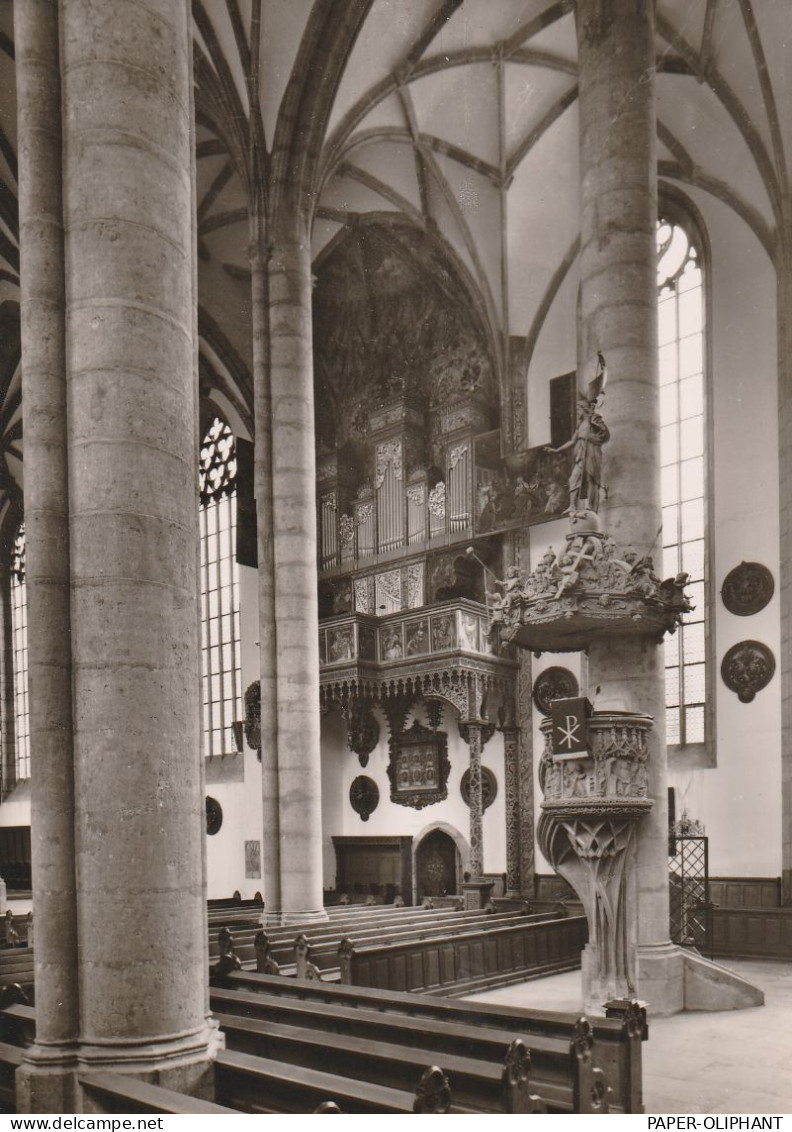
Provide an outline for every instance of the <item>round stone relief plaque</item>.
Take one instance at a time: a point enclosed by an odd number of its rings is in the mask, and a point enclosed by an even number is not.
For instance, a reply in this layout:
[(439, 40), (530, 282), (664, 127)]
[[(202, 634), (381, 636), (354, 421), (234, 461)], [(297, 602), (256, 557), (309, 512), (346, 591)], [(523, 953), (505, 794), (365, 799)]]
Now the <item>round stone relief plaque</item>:
[(737, 694), (741, 702), (750, 703), (758, 692), (768, 685), (775, 671), (775, 659), (771, 650), (761, 642), (748, 640), (732, 646), (724, 656), (721, 667), (721, 674), (726, 686)]
[(550, 715), (552, 701), (561, 698), (573, 697), (578, 695), (579, 687), (577, 679), (571, 671), (561, 666), (553, 666), (541, 672), (534, 683), (533, 692), (534, 702), (543, 715)]
[(732, 569), (725, 578), (721, 592), (724, 604), (728, 611), (739, 616), (747, 616), (757, 613), (766, 607), (774, 594), (774, 579), (769, 569), (760, 563), (743, 561), (740, 565)]
[(214, 835), (218, 833), (222, 825), (223, 819), (223, 814), (221, 806), (219, 802), (211, 796), (207, 796), (206, 801), (206, 817), (207, 835)]
[[(492, 804), (496, 797), (498, 788), (495, 774), (488, 768), (482, 765), (482, 797), (483, 809), (485, 810)], [(461, 794), (466, 805), (470, 806), (470, 772), (469, 767), (463, 774), (460, 785)]]
[(355, 778), (350, 786), (349, 797), (352, 808), (361, 818), (365, 822), (378, 806), (379, 800), (379, 789), (374, 780), (367, 776), (362, 775)]

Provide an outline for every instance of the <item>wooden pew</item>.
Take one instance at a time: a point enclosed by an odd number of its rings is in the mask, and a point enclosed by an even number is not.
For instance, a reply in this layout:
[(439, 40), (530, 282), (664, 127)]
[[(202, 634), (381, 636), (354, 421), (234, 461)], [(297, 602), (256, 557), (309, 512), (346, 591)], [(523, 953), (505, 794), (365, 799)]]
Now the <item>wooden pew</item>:
[(424, 1072), (414, 1091), (407, 1091), (350, 1079), (321, 1071), (283, 1063), (232, 1050), (220, 1050), (215, 1065), (216, 1100), (242, 1112), (271, 1114), (278, 1113), (304, 1114), (315, 1111), (329, 1102), (334, 1103), (345, 1114), (451, 1113), (468, 1111), (458, 1106), (451, 1106), (450, 1088), (441, 1070), (433, 1065)]
[(236, 1110), (199, 1098), (180, 1093), (121, 1074), (98, 1072), (81, 1074), (78, 1079), (88, 1101), (85, 1111), (104, 1114), (177, 1114), (200, 1115), (238, 1115)]
[(587, 922), (585, 917), (539, 920), (520, 916), (503, 926), (497, 924), (478, 930), (445, 936), (441, 934), (420, 940), (359, 947), (352, 941), (342, 941), (339, 951), (341, 982), (347, 985), (375, 987), (379, 989), (458, 995), (579, 967), (581, 953), (587, 938)]
[[(228, 978), (228, 989), (257, 993), (269, 1002), (293, 1007), (292, 1012), (269, 1005), (267, 1014), (277, 1020), (304, 1020), (301, 1009), (321, 1005), (324, 1009), (316, 1012), (313, 1024), (318, 1028), (334, 1029), (334, 1015), (341, 1025), (355, 1026), (353, 1010), (362, 1010), (366, 1016), (356, 1024), (370, 1026), (369, 1034), (381, 1033), (374, 1021), (379, 1016), (389, 1026), (399, 1014), (409, 1020), (419, 1036), (424, 1033), (422, 1027), (433, 1022), (476, 1027), (480, 1033), (489, 1027), (522, 1038), (530, 1048), (537, 1037), (569, 1038), (580, 1016), (574, 1013), (536, 1010), (366, 988), (349, 987), (294, 979), (283, 980), (255, 973), (240, 972)], [(589, 1018), (593, 1042), (592, 1055), (595, 1063), (604, 1073), (611, 1090), (611, 1112), (640, 1113), (644, 1111), (642, 1089), (642, 1041), (647, 1039), (646, 1011), (640, 1004), (620, 1001), (609, 1005), (609, 1018)], [(214, 1000), (214, 994), (223, 995), (230, 992), (212, 992), (216, 1009), (226, 1012), (248, 1009), (259, 1009), (243, 998), (238, 1008), (224, 998)]]
[[(210, 1001), (221, 1022), (229, 1047), (261, 1052), (268, 1050), (281, 1059), (332, 1067), (334, 1071), (366, 1076), (369, 1080), (397, 1080), (400, 1073), (410, 1073), (411, 1059), (436, 1061), (447, 1072), (455, 1098), (481, 1111), (499, 1111), (496, 1101), (506, 1053), (516, 1039), (515, 1031), (411, 1018), (404, 1014), (311, 1002), (231, 990), (215, 990)], [(521, 1040), (530, 1051), (530, 1064), (525, 1064), (522, 1105), (531, 1093), (552, 1112), (603, 1112), (608, 1108), (607, 1079), (597, 1064), (584, 1019), (560, 1038), (533, 1036)]]
[(16, 947), (8, 949), (0, 950), (0, 986), (17, 983), (27, 990), (33, 986), (34, 978), (34, 952), (32, 947)]
[[(404, 925), (367, 928), (348, 933), (347, 937), (358, 947), (366, 947), (382, 942), (387, 944), (428, 938), (440, 934), (451, 934), (519, 922), (541, 921), (552, 918), (547, 914), (529, 916), (522, 912), (496, 915), (476, 911), (472, 912), (444, 914), (440, 920), (429, 919)], [(272, 956), (281, 966), (295, 964), (298, 977), (305, 977), (305, 962), (312, 962), (321, 970), (337, 970), (339, 966), (338, 953), (341, 935), (336, 932), (307, 935), (304, 931), (289, 939), (282, 936), (274, 938), (266, 932)], [(235, 950), (242, 962), (251, 964), (255, 958), (254, 940), (257, 933), (232, 932)], [(219, 942), (210, 942), (210, 958), (219, 955)]]
[(35, 1038), (35, 1008), (29, 1005), (13, 1004), (0, 1010), (0, 1041), (19, 1047), (24, 1048), (32, 1044)]
[(16, 1112), (15, 1093), (15, 1074), (22, 1062), (23, 1050), (17, 1046), (0, 1041), (0, 1109), (6, 1112)]
[[(330, 1071), (337, 1076), (408, 1091), (419, 1077), (425, 1064), (432, 1062), (438, 1052), (392, 1042), (366, 1040), (362, 1043), (357, 1035), (336, 1033), (330, 1046), (325, 1034), (317, 1034), (309, 1027), (284, 1025), (265, 1020), (218, 1014), (218, 1020), (225, 1035), (227, 1049), (285, 1062), (305, 1068)], [(456, 1102), (473, 1111), (523, 1113), (536, 1110), (538, 1099), (531, 1096), (529, 1087), (530, 1057), (524, 1045), (519, 1043), (499, 1044), (499, 1064), (440, 1050), (442, 1068)], [(507, 1063), (512, 1071), (506, 1074)]]

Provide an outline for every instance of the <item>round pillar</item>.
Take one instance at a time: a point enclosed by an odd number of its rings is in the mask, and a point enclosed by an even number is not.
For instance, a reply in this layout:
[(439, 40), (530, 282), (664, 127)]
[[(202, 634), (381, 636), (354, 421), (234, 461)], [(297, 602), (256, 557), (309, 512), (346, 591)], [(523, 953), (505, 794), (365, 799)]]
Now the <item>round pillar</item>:
[(277, 721), (281, 907), (283, 920), (324, 919), (322, 858), (318, 619), (316, 574), (317, 544), (310, 240), (306, 223), (296, 218), (280, 224), (269, 263), (270, 321), (270, 361), (272, 404), (272, 477), (275, 581), (275, 601), (277, 616)]
[[(577, 0), (581, 176), (581, 241), (580, 342), (584, 380), (591, 379), (597, 350), (603, 350), (609, 369), (604, 412), (611, 434), (604, 461), (609, 494), (601, 512), (603, 527), (619, 545), (633, 545), (640, 556), (656, 553), (661, 545), (659, 410), (657, 363), (655, 37), (652, 4), (629, 2), (607, 8), (597, 0)], [(651, 956), (674, 963), (669, 945), (665, 712), (661, 646), (648, 639), (626, 638), (597, 643), (589, 647), (589, 685), (600, 688), (597, 709), (620, 708), (650, 714), (655, 722), (649, 738), (649, 794), (655, 804), (638, 829), (634, 908), (626, 910), (635, 918), (639, 956), (639, 993), (674, 1010), (681, 1006), (681, 963), (655, 980)], [(648, 948), (642, 965), (640, 946)]]
[(70, 635), (70, 584), (61, 151), (61, 90), (59, 68), (59, 25), (57, 4), (35, 0), (15, 6), (16, 73), (18, 90), (22, 372), (25, 419), (25, 496), (27, 621), (29, 660), (32, 870), (36, 933), (35, 964), (37, 1011), (36, 1041), (19, 1076), (18, 1099), (21, 1111), (68, 1111), (74, 1104), (69, 1068), (74, 1065), (79, 1024)]
[(252, 224), (251, 271), (252, 333), (255, 431), (255, 487), (258, 551), (258, 601), (261, 698), (260, 705), (260, 743), (262, 774), (262, 873), (264, 904), (262, 923), (279, 923), (281, 909), (277, 689), (277, 632), (275, 590), (272, 464), (272, 405), (269, 346), (269, 289), (267, 256), (263, 246), (262, 224), (257, 216)]
[(61, 67), (63, 76), (68, 398), (70, 449), (75, 798), (79, 892), (81, 1063), (157, 1075), (159, 1081), (188, 1092), (205, 1088), (217, 1034), (206, 1015), (207, 941), (203, 859), (204, 831), (199, 698), (197, 424), (191, 30), (189, 8), (182, 0), (158, 0), (157, 5), (98, 5), (90, 0), (61, 0)]

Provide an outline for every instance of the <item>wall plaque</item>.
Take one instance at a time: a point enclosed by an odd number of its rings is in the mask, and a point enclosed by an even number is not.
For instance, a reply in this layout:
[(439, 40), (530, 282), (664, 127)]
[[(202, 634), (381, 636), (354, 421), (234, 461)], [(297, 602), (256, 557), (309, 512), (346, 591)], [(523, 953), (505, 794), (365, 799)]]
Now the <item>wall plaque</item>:
[[(495, 801), (498, 789), (496, 775), (487, 767), (482, 765), (481, 771), (482, 775), (482, 797), (483, 809), (486, 810)], [(468, 767), (463, 774), (460, 785), (461, 795), (466, 805), (470, 806), (470, 771)]]
[(390, 742), (391, 752), (388, 774), (391, 785), (391, 800), (396, 803), (420, 809), (443, 800), (447, 797), (447, 780), (451, 769), (447, 753), (447, 735), (443, 732), (435, 731), (425, 727), (416, 720), (409, 729), (392, 737)]
[(350, 786), (349, 797), (352, 808), (361, 818), (365, 822), (376, 809), (379, 803), (379, 790), (375, 781), (369, 777), (361, 775), (355, 778)]
[(214, 835), (218, 833), (222, 825), (223, 819), (223, 813), (219, 802), (211, 796), (207, 796), (206, 801), (206, 819), (207, 835)]
[(261, 844), (259, 840), (245, 840), (244, 845), (245, 867), (245, 875), (246, 879), (257, 879), (261, 878)]
[(736, 692), (741, 702), (748, 703), (752, 701), (757, 693), (769, 684), (775, 672), (775, 659), (771, 650), (761, 642), (748, 640), (732, 646), (724, 656), (721, 667), (722, 678), (729, 689)]
[(534, 702), (543, 715), (550, 715), (552, 701), (556, 699), (574, 697), (578, 695), (579, 687), (577, 679), (571, 671), (561, 666), (554, 666), (547, 669), (538, 675), (534, 684), (533, 693)]
[(763, 610), (770, 601), (774, 592), (774, 579), (769, 569), (760, 563), (744, 561), (729, 572), (725, 578), (721, 592), (724, 604), (728, 611), (739, 616), (748, 616)]

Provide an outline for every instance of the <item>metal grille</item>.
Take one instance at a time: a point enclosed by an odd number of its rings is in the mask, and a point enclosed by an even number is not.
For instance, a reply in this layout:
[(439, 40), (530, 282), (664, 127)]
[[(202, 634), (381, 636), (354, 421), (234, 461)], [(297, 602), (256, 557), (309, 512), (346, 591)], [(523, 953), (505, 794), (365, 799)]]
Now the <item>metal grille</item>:
[(711, 954), (711, 907), (709, 895), (708, 858), (708, 838), (704, 836), (672, 836), (669, 848), (670, 912), (670, 939), (678, 945), (696, 948), (699, 952)]

